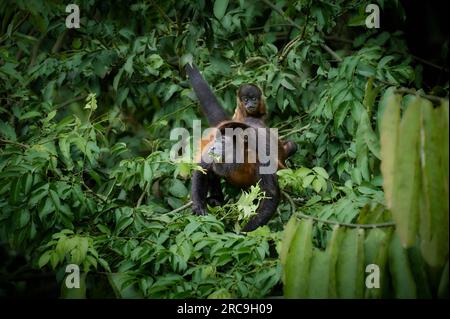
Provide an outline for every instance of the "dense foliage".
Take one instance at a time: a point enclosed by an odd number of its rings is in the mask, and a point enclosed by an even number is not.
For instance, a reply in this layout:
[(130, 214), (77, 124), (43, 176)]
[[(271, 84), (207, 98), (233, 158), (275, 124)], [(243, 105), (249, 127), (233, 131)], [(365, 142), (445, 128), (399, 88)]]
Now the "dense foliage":
[[(67, 29), (65, 5), (62, 1), (17, 1), (0, 3), (0, 240), (6, 262), (0, 265), (0, 295), (43, 293), (35, 287), (48, 287), (47, 295), (58, 293), (68, 263), (79, 264), (86, 275), (83, 282), (87, 289), (77, 296), (173, 298), (264, 297), (283, 294), (281, 247), (282, 232), (293, 211), (338, 223), (379, 223), (392, 221), (391, 213), (384, 210), (385, 198), (380, 167), (381, 95), (389, 86), (404, 87), (433, 95), (448, 96), (448, 80), (425, 85), (422, 75), (423, 64), (410, 53), (403, 33), (395, 30), (367, 29), (365, 6), (371, 2), (377, 2), (384, 12), (393, 12), (403, 22), (405, 14), (402, 4), (397, 1), (259, 1), (77, 1), (81, 14), (81, 29)], [(230, 201), (204, 218), (191, 215), (189, 206), (190, 174), (197, 167), (188, 161), (172, 162), (169, 157), (171, 128), (177, 127), (192, 128), (192, 120), (201, 118), (193, 93), (177, 60), (190, 53), (230, 114), (234, 110), (236, 89), (241, 83), (254, 82), (261, 86), (270, 112), (269, 126), (278, 128), (281, 136), (295, 140), (300, 149), (289, 161), (289, 169), (278, 172), (285, 199), (268, 225), (247, 235), (239, 233), (241, 227), (255, 211), (260, 194), (257, 187), (243, 193), (225, 186)], [(314, 223), (311, 240), (317, 248), (329, 247), (332, 230), (328, 224)], [(446, 61), (448, 40), (436, 55)]]

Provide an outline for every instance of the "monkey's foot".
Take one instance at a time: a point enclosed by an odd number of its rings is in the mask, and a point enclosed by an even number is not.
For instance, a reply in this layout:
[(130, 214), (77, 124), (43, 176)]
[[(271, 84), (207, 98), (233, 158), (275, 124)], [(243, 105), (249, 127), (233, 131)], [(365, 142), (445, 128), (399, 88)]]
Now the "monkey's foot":
[(242, 232), (249, 232), (253, 231), (259, 227), (260, 226), (259, 223), (253, 220), (251, 220), (243, 227)]
[(205, 208), (198, 206), (194, 205), (192, 208), (193, 214), (200, 216), (208, 215), (207, 214), (207, 210)]
[(223, 201), (219, 200), (215, 198), (209, 198), (207, 199), (208, 205), (210, 205), (212, 207), (219, 206), (223, 205)]

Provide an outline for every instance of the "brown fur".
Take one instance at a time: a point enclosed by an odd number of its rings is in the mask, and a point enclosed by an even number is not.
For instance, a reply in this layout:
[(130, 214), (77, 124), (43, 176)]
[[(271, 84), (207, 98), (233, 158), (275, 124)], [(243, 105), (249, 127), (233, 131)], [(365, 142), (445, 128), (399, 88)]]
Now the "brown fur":
[[(256, 165), (253, 163), (242, 163), (234, 173), (226, 178), (229, 183), (238, 187), (247, 187), (256, 183)], [(196, 162), (200, 162), (201, 156), (214, 141), (218, 130), (222, 131), (226, 128), (234, 128), (239, 127), (244, 129), (251, 126), (241, 121), (224, 121), (213, 131), (208, 136), (200, 141), (200, 147), (199, 151), (196, 155)], [(285, 160), (288, 158), (288, 152), (286, 148), (286, 144), (282, 141), (278, 139), (278, 169), (286, 168)], [(249, 157), (249, 152), (254, 152), (248, 148), (244, 158), (245, 162)]]

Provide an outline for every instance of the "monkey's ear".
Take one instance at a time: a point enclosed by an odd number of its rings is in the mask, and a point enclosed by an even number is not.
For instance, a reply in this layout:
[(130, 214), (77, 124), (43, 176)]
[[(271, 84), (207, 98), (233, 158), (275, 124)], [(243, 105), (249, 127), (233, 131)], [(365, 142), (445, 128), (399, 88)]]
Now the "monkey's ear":
[(188, 53), (189, 54), (184, 54), (180, 59), (180, 65), (183, 69), (188, 63), (192, 68), (193, 64), (193, 58), (192, 54)]
[(266, 113), (266, 108), (264, 100), (262, 96), (261, 96), (259, 105), (258, 110), (261, 115), (265, 115)]

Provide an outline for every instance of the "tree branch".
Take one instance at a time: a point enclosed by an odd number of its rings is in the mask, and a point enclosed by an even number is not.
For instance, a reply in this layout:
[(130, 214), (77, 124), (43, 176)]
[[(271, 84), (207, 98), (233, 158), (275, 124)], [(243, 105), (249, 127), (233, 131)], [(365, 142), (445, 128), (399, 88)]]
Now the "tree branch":
[(332, 225), (337, 225), (341, 227), (356, 228), (372, 229), (372, 228), (395, 227), (395, 223), (394, 222), (390, 222), (374, 224), (363, 224), (343, 223), (339, 222), (330, 220), (326, 220), (296, 212), (296, 206), (289, 194), (284, 191), (282, 191), (282, 193), (288, 200), (291, 206), (291, 210), (293, 214), (295, 214), (301, 219), (311, 219), (317, 222), (319, 222)]
[[(290, 18), (284, 14), (285, 13), (269, 1), (267, 0), (263, 0), (263, 2), (273, 9), (276, 12), (280, 15), (293, 26), (302, 31), (302, 27), (300, 26), (296, 23)], [(328, 46), (326, 44), (320, 43), (320, 46), (325, 50), (332, 55), (333, 58), (339, 62), (341, 62), (342, 58)]]
[(0, 143), (7, 144), (9, 144), (19, 146), (25, 149), (29, 148), (29, 145), (24, 144), (22, 143), (0, 138)]
[[(14, 28), (10, 35), (10, 38), (18, 29), (27, 19), (30, 14), (31, 13), (27, 12), (24, 17), (20, 20)], [(0, 44), (8, 38), (5, 34), (5, 37), (0, 38)]]
[(184, 205), (177, 208), (167, 213), (176, 213), (185, 209), (191, 206), (193, 203), (194, 202), (190, 201)]
[(396, 90), (395, 89), (395, 93), (404, 94), (411, 94), (419, 96), (434, 102), (439, 103), (443, 102), (445, 99), (440, 97), (426, 94), (420, 93), (412, 89), (402, 87)]

